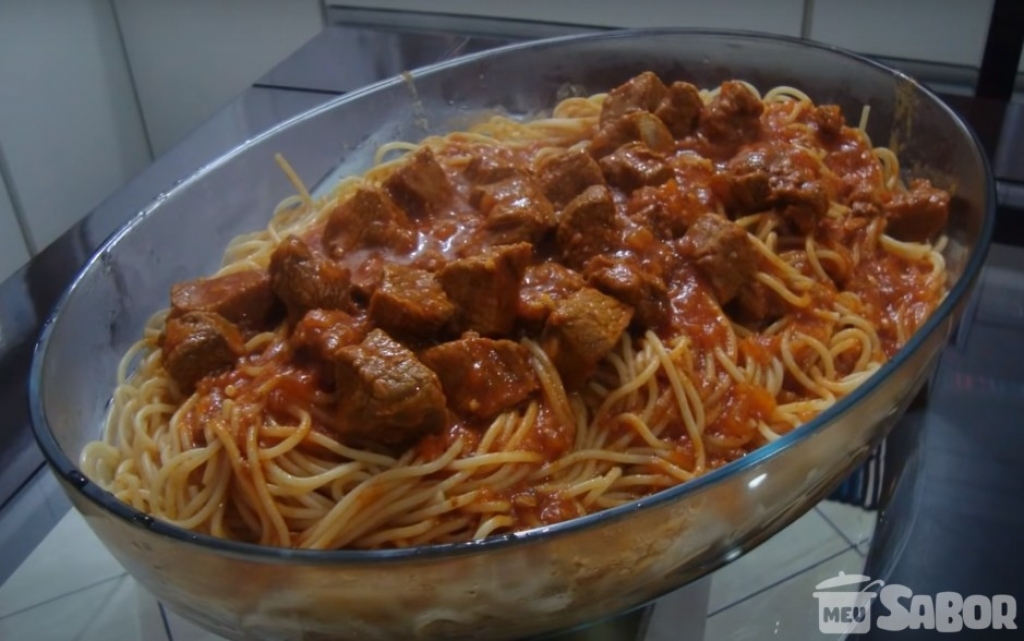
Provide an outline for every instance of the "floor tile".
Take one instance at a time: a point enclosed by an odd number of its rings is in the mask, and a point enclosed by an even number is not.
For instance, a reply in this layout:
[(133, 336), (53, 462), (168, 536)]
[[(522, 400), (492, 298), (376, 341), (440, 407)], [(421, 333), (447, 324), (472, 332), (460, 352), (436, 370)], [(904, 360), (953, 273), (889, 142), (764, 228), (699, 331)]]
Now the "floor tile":
[(787, 580), (711, 616), (707, 621), (704, 639), (708, 641), (760, 641), (769, 638), (801, 640), (816, 639), (837, 639), (835, 635), (824, 635), (819, 632), (817, 602), (813, 595), (817, 584), (842, 572), (849, 574), (858, 574), (863, 570), (864, 559), (854, 550), (850, 548)]
[(124, 570), (102, 545), (76, 510), (70, 510), (11, 576), (0, 588), (0, 618), (32, 606), (73, 592), (123, 574)]
[(820, 514), (812, 510), (757, 548), (713, 574), (708, 613), (714, 613), (770, 585), (795, 574), (845, 549), (851, 547)]
[[(72, 593), (20, 611), (0, 619), (0, 639), (43, 641), (65, 641), (78, 638), (103, 611), (103, 607), (118, 589), (124, 579), (114, 578)], [(117, 630), (109, 630), (106, 638), (120, 640), (125, 637), (118, 636)], [(90, 637), (94, 639), (105, 637)]]
[[(0, 511), (0, 548), (3, 552), (0, 556), (0, 586), (16, 572), (18, 568), (56, 524), (58, 520), (47, 506), (46, 496), (34, 479), (22, 487)], [(0, 611), (3, 604), (2, 590), (0, 592)]]
[(692, 639), (704, 639), (704, 635), (712, 577), (707, 576), (659, 599), (651, 615), (644, 641), (684, 641)]
[(98, 610), (95, 616), (76, 639), (76, 641), (164, 641), (166, 636), (161, 627), (155, 629), (156, 634), (148, 628), (143, 628), (138, 614), (139, 608), (138, 593), (143, 590), (130, 576), (126, 575), (116, 580), (118, 586)]
[(875, 527), (877, 519), (877, 512), (865, 510), (860, 507), (832, 501), (823, 501), (817, 506), (822, 515), (837, 528), (850, 543), (856, 546), (870, 543)]
[(176, 614), (165, 606), (163, 610), (166, 616), (168, 626), (171, 633), (172, 641), (224, 641), (223, 637), (218, 636), (203, 629)]

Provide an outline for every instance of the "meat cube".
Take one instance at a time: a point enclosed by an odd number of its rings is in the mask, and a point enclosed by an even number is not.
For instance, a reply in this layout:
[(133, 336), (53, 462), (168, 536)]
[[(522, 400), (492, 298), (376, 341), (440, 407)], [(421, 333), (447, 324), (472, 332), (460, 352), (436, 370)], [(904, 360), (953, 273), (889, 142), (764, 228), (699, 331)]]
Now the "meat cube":
[(518, 343), (508, 340), (496, 340), (470, 335), (461, 339), (441, 344), (424, 351), (420, 356), (423, 363), (438, 375), (450, 408), (462, 415), (485, 419), (489, 419), (518, 405), (538, 389), (537, 376), (530, 363), (528, 351)]
[(703, 103), (698, 90), (693, 84), (682, 82), (674, 82), (669, 87), (665, 96), (653, 111), (654, 115), (659, 118), (676, 138), (683, 138), (693, 133), (696, 129), (703, 107)]
[(646, 111), (653, 112), (662, 102), (668, 91), (664, 84), (653, 72), (648, 71), (642, 73), (610, 91), (603, 101), (599, 122), (602, 126), (628, 113), (635, 111)]
[(244, 340), (237, 327), (218, 314), (211, 312), (195, 311), (169, 319), (161, 338), (162, 359), (164, 367), (184, 394), (191, 394), (200, 380), (207, 376), (231, 367), (244, 352)]
[(675, 150), (675, 142), (671, 132), (658, 117), (648, 112), (635, 111), (627, 114), (602, 126), (592, 140), (589, 148), (592, 155), (597, 158), (601, 158), (629, 142), (638, 141), (654, 151), (665, 154)]
[(246, 330), (259, 330), (267, 328), (272, 318), (276, 303), (268, 272), (261, 270), (246, 270), (209, 278), (202, 278), (175, 284), (171, 289), (171, 318), (194, 312), (208, 312), (216, 314)]
[(641, 143), (635, 142), (624, 145), (611, 154), (601, 159), (599, 165), (609, 183), (626, 191), (630, 192), (642, 186), (662, 184), (671, 178), (673, 174), (671, 167), (665, 163), (663, 156), (653, 152)]
[(609, 189), (601, 185), (596, 185), (588, 188), (576, 198), (563, 210), (556, 234), (556, 240), (565, 264), (574, 268), (581, 268), (592, 256), (613, 251), (620, 245), (620, 234), (613, 197)]
[(338, 352), (341, 348), (359, 343), (365, 336), (365, 328), (359, 320), (340, 310), (313, 309), (307, 312), (296, 325), (290, 338), (291, 343), (299, 350), (307, 353), (323, 361), (331, 363), (335, 361)]
[(526, 268), (520, 288), (517, 316), (531, 332), (539, 332), (558, 301), (568, 298), (572, 294), (585, 286), (585, 281), (579, 273), (556, 262), (544, 262)]
[(289, 236), (279, 244), (271, 256), (269, 271), (273, 291), (286, 305), (293, 319), (299, 319), (308, 309), (345, 309), (349, 304), (350, 274), (348, 269), (321, 255), (314, 254), (310, 247), (296, 236)]
[(369, 314), (375, 325), (399, 338), (425, 339), (437, 334), (454, 316), (455, 308), (445, 293), (436, 275), (428, 271), (400, 265), (388, 265), (384, 267), (382, 281), (370, 298)]
[(718, 190), (729, 211), (736, 215), (759, 212), (771, 207), (776, 208), (786, 220), (791, 221), (802, 233), (810, 233), (815, 229), (818, 219), (827, 212), (829, 205), (828, 193), (820, 177), (819, 163), (806, 152), (799, 149), (757, 145), (752, 145), (743, 149), (727, 163), (726, 170), (716, 176), (716, 184), (724, 186)]
[(337, 430), (342, 438), (349, 438), (358, 443), (378, 444), (388, 447), (408, 446), (424, 435), (440, 431), (447, 422), (446, 400), (438, 376), (416, 358), (414, 354), (382, 330), (374, 329), (360, 344), (343, 347), (337, 354), (335, 376), (338, 390), (337, 411)]
[(578, 149), (564, 152), (546, 159), (540, 167), (537, 176), (538, 180), (545, 195), (557, 209), (562, 209), (574, 198), (591, 186), (604, 184), (604, 177), (599, 166), (592, 157), (583, 150)]
[(788, 304), (774, 291), (757, 280), (749, 280), (740, 287), (735, 298), (729, 303), (728, 312), (739, 322), (747, 326), (760, 327), (766, 327), (788, 313)]
[(911, 183), (909, 191), (897, 194), (883, 207), (887, 220), (886, 233), (898, 240), (924, 242), (938, 234), (948, 222), (950, 197), (948, 192), (933, 187), (928, 180), (916, 180)]
[(616, 345), (633, 317), (633, 310), (625, 304), (590, 287), (584, 287), (558, 303), (548, 318), (541, 337), (541, 346), (559, 372), (565, 385), (571, 389), (579, 389), (596, 370), (598, 364)]
[(725, 81), (720, 87), (718, 94), (704, 107), (699, 120), (698, 131), (713, 145), (718, 148), (718, 155), (730, 157), (740, 145), (756, 141), (761, 134), (760, 117), (764, 110), (763, 103), (753, 92), (742, 83), (737, 81)]
[(841, 109), (835, 105), (821, 105), (813, 108), (809, 114), (809, 118), (811, 123), (817, 131), (822, 140), (827, 141), (833, 140), (841, 133), (842, 129), (845, 125), (845, 121)]
[(532, 247), (528, 242), (494, 247), (483, 254), (454, 261), (446, 266), (440, 273), (440, 279), (443, 289), (456, 308), (455, 326), (460, 331), (474, 331), (487, 336), (508, 336), (514, 329), (520, 284), (526, 267), (532, 256)]
[(510, 244), (520, 242), (538, 242), (554, 226), (555, 212), (550, 202), (532, 179), (523, 176), (506, 179), (483, 186), (475, 187), (470, 198), (486, 218), (484, 226), (488, 233), (490, 241), (495, 244)]
[(630, 219), (645, 229), (649, 230), (657, 238), (664, 240), (680, 238), (696, 218), (706, 212), (708, 208), (693, 191), (680, 189), (676, 183), (670, 182), (658, 187), (643, 187), (634, 191), (627, 204), (627, 211)]
[(417, 220), (443, 211), (450, 203), (454, 192), (446, 174), (429, 147), (424, 147), (412, 153), (392, 175), (385, 180), (384, 187), (389, 196), (403, 209), (410, 218)]
[(759, 261), (759, 255), (742, 227), (717, 214), (708, 213), (697, 219), (679, 242), (679, 253), (692, 261), (710, 284), (719, 303), (724, 305), (734, 298), (742, 285), (756, 273)]
[(486, 185), (512, 178), (525, 175), (526, 171), (521, 165), (512, 158), (503, 155), (498, 151), (488, 149), (484, 151), (476, 151), (465, 170), (465, 176), (472, 183), (478, 185)]
[(416, 246), (417, 235), (405, 213), (400, 209), (379, 189), (371, 187), (359, 187), (354, 194), (335, 208), (329, 216), (323, 234), (323, 244), (329, 256), (338, 259), (355, 250), (367, 248), (384, 248), (400, 254), (406, 254)]
[(829, 200), (827, 191), (821, 181), (817, 180), (798, 181), (794, 180), (782, 180), (773, 186), (773, 197), (775, 201), (775, 205), (785, 219), (791, 221), (799, 231), (805, 234), (813, 233), (817, 226), (818, 220), (825, 215), (829, 207)]
[(597, 256), (588, 263), (584, 272), (589, 285), (605, 293), (628, 305), (634, 309), (633, 321), (640, 329), (659, 328), (669, 319), (670, 305), (667, 288), (662, 278), (643, 269), (634, 259), (622, 257)]

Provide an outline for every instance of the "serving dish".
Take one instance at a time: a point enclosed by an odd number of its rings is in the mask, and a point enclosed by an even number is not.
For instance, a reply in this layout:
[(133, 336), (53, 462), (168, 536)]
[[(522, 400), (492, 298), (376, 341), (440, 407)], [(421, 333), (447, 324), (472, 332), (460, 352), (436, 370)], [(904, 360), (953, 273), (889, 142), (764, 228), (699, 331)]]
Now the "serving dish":
[[(429, 67), (345, 96), (287, 122), (207, 165), (149, 206), (109, 240), (89, 262), (58, 305), (40, 340), (31, 380), (32, 421), (41, 448), (72, 501), (104, 543), (137, 580), (178, 613), (222, 636), (241, 639), (517, 638), (578, 626), (636, 606), (708, 573), (765, 540), (822, 499), (886, 435), (929, 376), (979, 273), (994, 221), (994, 183), (978, 141), (962, 121), (932, 93), (904, 75), (852, 54), (798, 40), (750, 34), (677, 30), (650, 30), (571, 37), (512, 46)], [(924, 177), (953, 192), (946, 259), (952, 282), (946, 299), (905, 348), (858, 389), (812, 421), (750, 455), (691, 482), (628, 505), (564, 523), (472, 543), (373, 552), (285, 550), (224, 541), (174, 528), (123, 505), (82, 475), (75, 464), (84, 445), (99, 434), (122, 353), (138, 338), (148, 316), (164, 306), (171, 283), (213, 272), (230, 238), (264, 226), (275, 205), (293, 190), (272, 159), (281, 152), (306, 182), (324, 188), (339, 176), (366, 170), (380, 144), (461, 129), (492, 112), (524, 118), (542, 114), (563, 97), (603, 92), (645, 69), (706, 88), (736, 77), (765, 88), (785, 83), (803, 90), (819, 103), (836, 103), (853, 123), (869, 104), (868, 135), (897, 152), (906, 177)]]

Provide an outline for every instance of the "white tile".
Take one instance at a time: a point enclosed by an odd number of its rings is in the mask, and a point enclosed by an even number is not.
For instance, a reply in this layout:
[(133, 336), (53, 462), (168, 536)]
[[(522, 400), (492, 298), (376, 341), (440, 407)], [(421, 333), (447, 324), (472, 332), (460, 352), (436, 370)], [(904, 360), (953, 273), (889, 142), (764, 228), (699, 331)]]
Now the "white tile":
[(708, 611), (712, 613), (727, 607), (772, 584), (785, 579), (851, 546), (816, 512), (812, 510), (757, 548), (712, 574), (712, 585)]
[(865, 510), (859, 507), (838, 502), (830, 501), (823, 501), (817, 506), (824, 516), (829, 521), (855, 546), (860, 546), (870, 543), (877, 521), (877, 512)]
[(0, 617), (5, 616), (118, 576), (124, 574), (124, 570), (102, 545), (76, 510), (71, 510), (44, 539), (14, 573), (0, 588)]
[(712, 577), (706, 576), (658, 600), (650, 617), (644, 641), (680, 641), (684, 639), (703, 639), (704, 635)]
[(757, 0), (719, 0), (715, 2), (700, 0), (648, 0), (644, 2), (622, 2), (618, 0), (563, 0), (557, 3), (546, 0), (520, 0), (516, 2), (481, 2), (477, 0), (434, 0), (428, 4), (418, 0), (328, 0), (328, 5), (382, 9), (409, 10), (490, 17), (559, 22), (569, 24), (620, 27), (696, 27), (742, 29), (799, 36), (803, 12), (804, 0), (775, 0), (768, 2)]
[(216, 2), (173, 2), (146, 0), (114, 0), (154, 153), (161, 154), (320, 31), (323, 25), (320, 4), (317, 0), (223, 0)]
[[(18, 490), (0, 513), (0, 587), (4, 584), (5, 579), (14, 574), (25, 559), (29, 556), (40, 541), (51, 531), (58, 521), (48, 508), (45, 494), (41, 488), (38, 480), (42, 477), (38, 476)], [(0, 588), (0, 609), (3, 605), (3, 590)]]
[(209, 632), (181, 617), (169, 609), (164, 606), (164, 611), (173, 641), (224, 641), (224, 638)]
[(925, 11), (920, 0), (815, 0), (813, 6), (810, 38), (864, 53), (964, 65), (979, 66), (992, 10), (992, 0), (930, 0)]
[(138, 612), (138, 600), (137, 593), (143, 589), (130, 576), (126, 575), (115, 581), (117, 586), (113, 592), (99, 607), (95, 615), (76, 638), (76, 641), (139, 641), (143, 640), (162, 641), (166, 636), (161, 627), (156, 630), (157, 634), (152, 634), (150, 630), (141, 628)]
[[(167, 633), (164, 622), (164, 617), (158, 599), (136, 582), (134, 591), (135, 599), (135, 623), (140, 633), (139, 639), (159, 641), (171, 641), (167, 637)], [(177, 641), (187, 641), (185, 638)]]
[(27, 261), (29, 255), (17, 221), (11, 201), (4, 182), (0, 179), (0, 281), (4, 280)]
[(704, 639), (708, 641), (759, 641), (770, 638), (799, 640), (814, 639), (835, 639), (839, 637), (822, 635), (818, 629), (817, 600), (812, 596), (817, 584), (842, 572), (849, 574), (858, 574), (863, 571), (864, 559), (855, 551), (851, 549), (750, 598), (711, 616), (707, 621)]
[(23, 208), (31, 245), (40, 250), (150, 162), (145, 136), (109, 0), (81, 0), (58, 2), (17, 1), (0, 2), (0, 84), (4, 93), (0, 105), (0, 141), (18, 200)]
[[(0, 618), (0, 639), (43, 641), (65, 641), (78, 638), (100, 614), (104, 606), (120, 586), (122, 579), (112, 579), (93, 586), (35, 606), (4, 617)], [(124, 637), (108, 636), (119, 640)], [(115, 630), (110, 630), (112, 636)]]

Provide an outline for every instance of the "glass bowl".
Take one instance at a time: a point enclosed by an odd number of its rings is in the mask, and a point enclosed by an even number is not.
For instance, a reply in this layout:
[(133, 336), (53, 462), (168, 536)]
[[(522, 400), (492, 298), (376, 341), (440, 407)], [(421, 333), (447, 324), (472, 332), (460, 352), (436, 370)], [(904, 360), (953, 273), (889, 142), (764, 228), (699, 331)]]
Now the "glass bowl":
[[(507, 47), (432, 66), (349, 94), (282, 124), (199, 170), (136, 216), (97, 252), (67, 292), (43, 331), (31, 376), (31, 410), (38, 443), (76, 508), (129, 573), (175, 612), (218, 634), (236, 639), (516, 638), (574, 627), (638, 606), (722, 566), (770, 537), (822, 499), (885, 436), (931, 373), (979, 273), (994, 222), (994, 185), (982, 148), (968, 127), (931, 92), (899, 72), (846, 52), (798, 40), (749, 34), (678, 30), (646, 30), (563, 38)], [(951, 276), (950, 294), (905, 348), (853, 393), (810, 422), (757, 451), (700, 478), (636, 502), (565, 523), (471, 543), (382, 551), (298, 551), (219, 540), (169, 526), (123, 504), (83, 476), (76, 464), (85, 443), (99, 436), (122, 354), (139, 337), (147, 317), (165, 306), (171, 283), (213, 272), (230, 238), (265, 226), (274, 205), (294, 191), (272, 159), (281, 152), (309, 185), (368, 168), (379, 144), (461, 129), (483, 114), (501, 112), (517, 116), (541, 114), (563, 97), (603, 92), (643, 70), (709, 87), (737, 77), (763, 88), (784, 84), (802, 89), (818, 103), (838, 103), (849, 121), (856, 122), (864, 105), (870, 105), (869, 136), (897, 152), (906, 177), (925, 177), (953, 192), (946, 258)]]

